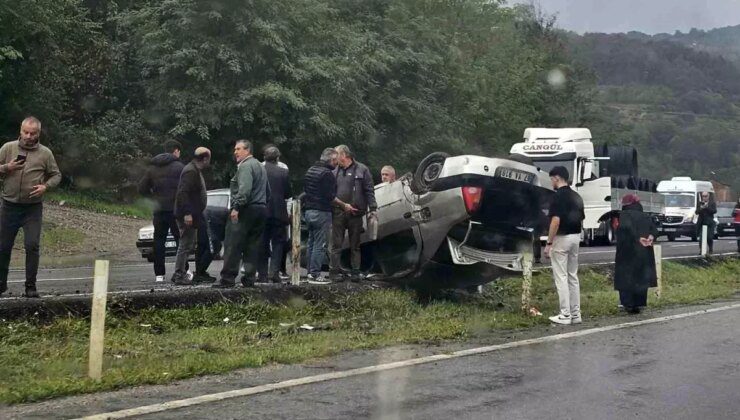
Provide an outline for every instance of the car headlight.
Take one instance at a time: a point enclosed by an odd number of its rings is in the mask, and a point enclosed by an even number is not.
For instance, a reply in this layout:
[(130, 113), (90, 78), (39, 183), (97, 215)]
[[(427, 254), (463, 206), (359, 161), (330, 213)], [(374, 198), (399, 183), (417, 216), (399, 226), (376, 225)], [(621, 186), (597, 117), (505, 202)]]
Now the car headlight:
[(687, 222), (689, 221), (694, 224), (698, 223), (698, 215), (694, 215), (690, 218), (687, 218)]
[(152, 231), (140, 231), (139, 234), (139, 239), (142, 240), (152, 240), (154, 235), (154, 232)]

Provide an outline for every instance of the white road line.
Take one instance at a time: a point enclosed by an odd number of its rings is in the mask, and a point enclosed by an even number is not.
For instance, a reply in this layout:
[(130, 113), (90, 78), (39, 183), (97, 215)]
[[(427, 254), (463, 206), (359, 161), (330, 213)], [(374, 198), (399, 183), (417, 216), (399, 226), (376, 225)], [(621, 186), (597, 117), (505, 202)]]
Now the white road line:
[[(41, 279), (37, 279), (37, 282), (43, 282), (64, 281), (87, 280), (90, 280), (94, 278), (92, 277), (78, 277), (76, 278), (63, 278)], [(25, 283), (25, 280), (11, 280), (7, 282), (10, 283)]]
[(521, 347), (530, 345), (557, 341), (627, 328), (659, 323), (706, 314), (740, 308), (740, 304), (733, 305), (673, 315), (650, 319), (576, 331), (519, 341), (458, 351), (451, 353), (440, 354), (401, 361), (317, 375), (283, 381), (275, 383), (182, 399), (128, 409), (89, 416), (81, 419), (96, 420), (127, 418), (204, 404), (217, 402), (229, 399), (254, 395), (299, 386), (335, 380), (408, 367), (469, 356), (485, 354), (501, 350)]
[(583, 251), (579, 252), (579, 255), (594, 254), (615, 253), (614, 252), (616, 251), (612, 249), (613, 250), (594, 251)]

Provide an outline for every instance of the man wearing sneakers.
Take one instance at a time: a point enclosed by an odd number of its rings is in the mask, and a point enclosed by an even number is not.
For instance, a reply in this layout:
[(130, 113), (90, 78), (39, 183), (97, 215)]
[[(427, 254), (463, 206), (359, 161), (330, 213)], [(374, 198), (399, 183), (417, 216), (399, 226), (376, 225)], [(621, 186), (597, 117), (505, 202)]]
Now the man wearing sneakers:
[[(212, 260), (206, 220), (204, 214), (207, 203), (207, 191), (202, 171), (209, 167), (211, 158), (211, 151), (204, 147), (198, 147), (195, 151), (195, 155), (192, 161), (183, 169), (175, 198), (174, 212), (180, 235), (175, 268), (175, 272), (172, 278), (172, 282), (178, 285), (187, 285), (204, 282), (211, 283), (215, 282), (216, 278), (209, 275), (207, 270)], [(192, 281), (188, 278), (188, 257), (197, 248), (195, 265), (196, 269), (195, 275)]]
[(551, 259), (553, 276), (559, 299), (560, 314), (548, 318), (555, 323), (565, 325), (577, 324), (581, 323), (579, 279), (577, 275), (578, 269), (578, 254), (583, 220), (585, 219), (583, 201), (579, 195), (568, 186), (569, 173), (565, 167), (557, 166), (552, 169), (549, 174), (553, 187), (556, 191), (549, 211), (550, 221), (547, 244), (544, 255)]
[(154, 206), (153, 214), (154, 240), (154, 259), (155, 282), (163, 282), (165, 277), (165, 249), (168, 233), (172, 234), (179, 245), (179, 232), (173, 212), (176, 192), (184, 165), (180, 160), (182, 145), (174, 140), (168, 140), (164, 146), (164, 153), (159, 154), (152, 158), (149, 167), (140, 182), (138, 188), (141, 195), (152, 199)]

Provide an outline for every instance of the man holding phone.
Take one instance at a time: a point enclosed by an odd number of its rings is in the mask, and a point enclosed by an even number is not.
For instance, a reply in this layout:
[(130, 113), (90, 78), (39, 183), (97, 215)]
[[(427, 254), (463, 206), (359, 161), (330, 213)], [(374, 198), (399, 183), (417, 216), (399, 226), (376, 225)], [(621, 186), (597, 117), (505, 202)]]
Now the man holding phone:
[(27, 117), (22, 123), (18, 140), (5, 143), (0, 149), (0, 176), (3, 180), (0, 215), (0, 295), (7, 290), (7, 280), (12, 249), (18, 232), (22, 228), (24, 232), (24, 244), (26, 252), (26, 272), (25, 297), (39, 297), (36, 287), (36, 280), (39, 262), (40, 239), (42, 223), (43, 197), (48, 190), (57, 186), (61, 180), (61, 175), (51, 150), (38, 143), (42, 124), (36, 117)]

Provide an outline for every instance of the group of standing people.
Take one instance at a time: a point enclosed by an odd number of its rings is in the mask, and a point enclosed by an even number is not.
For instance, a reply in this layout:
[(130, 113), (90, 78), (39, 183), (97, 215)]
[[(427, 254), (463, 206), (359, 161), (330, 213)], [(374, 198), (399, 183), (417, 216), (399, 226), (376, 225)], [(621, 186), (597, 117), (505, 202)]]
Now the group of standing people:
[[(211, 165), (211, 151), (204, 147), (196, 148), (192, 162), (184, 166), (180, 161), (182, 146), (176, 141), (166, 142), (164, 153), (154, 157), (139, 185), (139, 193), (153, 198), (157, 207), (153, 213), (154, 237), (154, 268), (156, 281), (165, 281), (165, 242), (170, 231), (178, 243), (175, 271), (171, 279), (174, 284), (212, 283), (215, 288), (233, 288), (241, 270), (241, 283), (249, 288), (256, 282), (281, 282), (280, 270), (283, 265), (290, 220), (286, 202), (292, 195), (288, 167), (279, 161), (280, 151), (274, 145), (264, 149), (264, 162), (260, 163), (254, 156), (252, 143), (246, 140), (238, 140), (233, 148), (237, 169), (230, 183), (229, 211), (225, 231), (223, 266), (218, 280), (207, 272), (213, 260), (206, 217), (207, 193), (202, 172)], [(360, 246), (364, 218), (375, 219), (377, 207), (372, 176), (368, 167), (357, 161), (347, 145), (324, 149), (319, 160), (310, 167), (305, 176), (305, 191), (301, 198), (308, 231), (308, 282), (320, 284), (341, 281), (347, 278), (354, 280), (362, 279)], [(343, 270), (341, 256), (346, 235), (350, 256), (350, 270)], [(395, 182), (395, 170), (388, 165), (380, 171), (383, 182)], [(321, 274), (326, 261), (327, 250), (329, 250), (329, 278), (324, 278)], [(195, 274), (189, 271), (188, 258), (195, 251)]]
[[(559, 313), (548, 318), (554, 323), (564, 325), (582, 324), (582, 317), (580, 301), (580, 285), (578, 275), (578, 257), (583, 221), (585, 217), (583, 200), (569, 185), (569, 173), (565, 167), (560, 166), (552, 169), (549, 174), (555, 193), (549, 211), (548, 239), (544, 254), (551, 259), (553, 277), (559, 300)], [(647, 305), (648, 288), (657, 286), (657, 277), (653, 244), (658, 235), (657, 230), (650, 216), (644, 212), (638, 196), (634, 194), (628, 194), (623, 197), (617, 232), (617, 240), (614, 279), (614, 288), (618, 291), (620, 304), (627, 313), (634, 314), (639, 313), (641, 308)]]

